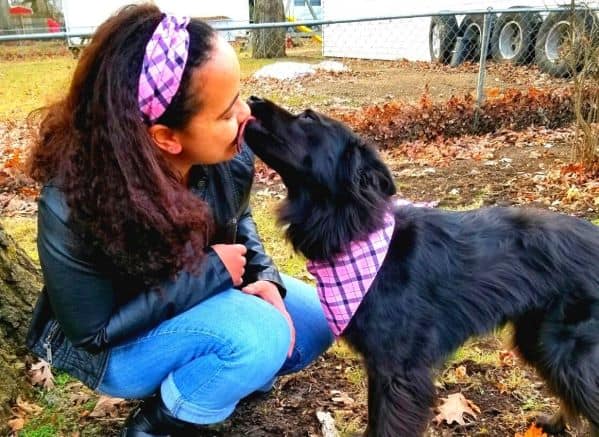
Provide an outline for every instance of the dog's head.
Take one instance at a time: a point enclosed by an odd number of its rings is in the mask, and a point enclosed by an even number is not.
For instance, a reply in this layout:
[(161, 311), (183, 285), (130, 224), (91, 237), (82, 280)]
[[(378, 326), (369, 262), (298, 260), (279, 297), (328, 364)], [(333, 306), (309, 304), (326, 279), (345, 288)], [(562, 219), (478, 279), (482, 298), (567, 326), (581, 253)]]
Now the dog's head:
[[(307, 247), (306, 234), (332, 232), (338, 235), (338, 241), (359, 238), (381, 224), (378, 212), (386, 208), (390, 198), (396, 191), (391, 174), (374, 149), (366, 143), (341, 122), (309, 109), (295, 115), (267, 100), (251, 97), (249, 103), (252, 113), (256, 120), (248, 124), (245, 131), (245, 139), (249, 146), (265, 163), (279, 173), (288, 191), (287, 201), (280, 213), (281, 222), (290, 225), (287, 233), (294, 246), (309, 258), (314, 259), (316, 255)], [(322, 252), (317, 257), (322, 258)]]
[(374, 150), (342, 123), (310, 109), (295, 115), (267, 100), (252, 97), (249, 101), (252, 113), (256, 120), (248, 125), (245, 132), (245, 138), (248, 144), (265, 163), (279, 173), (291, 196), (308, 192), (316, 199), (327, 202), (338, 201), (349, 196), (358, 196), (365, 191), (373, 191), (384, 197), (392, 196), (396, 191), (391, 175)]

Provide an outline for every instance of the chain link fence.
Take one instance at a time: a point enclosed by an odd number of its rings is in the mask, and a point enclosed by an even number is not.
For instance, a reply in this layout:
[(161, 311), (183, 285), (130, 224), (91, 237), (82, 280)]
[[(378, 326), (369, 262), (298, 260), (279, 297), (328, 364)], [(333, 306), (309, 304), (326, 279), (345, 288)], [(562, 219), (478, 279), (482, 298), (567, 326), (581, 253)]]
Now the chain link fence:
[[(368, 71), (372, 77), (378, 76), (376, 83), (362, 82), (366, 90), (386, 89), (390, 81), (396, 89), (402, 87), (401, 80), (395, 78), (393, 66), (401, 65), (402, 69), (441, 71), (446, 75), (438, 80), (445, 80), (449, 85), (440, 94), (447, 97), (454, 92), (475, 91), (479, 104), (484, 98), (485, 86), (502, 85), (530, 86), (541, 77), (548, 81), (570, 78), (588, 62), (595, 62), (599, 43), (599, 9), (574, 7), (538, 8), (513, 7), (504, 9), (468, 10), (382, 17), (276, 23), (264, 23), (234, 22), (223, 17), (215, 17), (209, 21), (223, 37), (235, 44), (246, 57), (254, 57), (259, 50), (261, 56), (276, 57), (285, 54), (292, 59), (313, 62), (325, 59), (339, 60), (352, 67)], [(76, 56), (89, 40), (93, 29), (73, 27), (50, 27), (40, 20), (9, 30), (0, 28), (0, 53), (17, 53), (26, 50), (64, 54), (67, 47)], [(428, 77), (432, 89), (439, 85), (433, 77)], [(414, 87), (414, 77), (412, 82), (408, 81), (402, 86)], [(459, 78), (451, 77), (452, 72), (463, 75)], [(509, 67), (500, 73), (501, 66)], [(358, 85), (353, 90), (359, 94)], [(453, 88), (451, 83), (460, 83)], [(515, 70), (519, 73), (510, 77)]]

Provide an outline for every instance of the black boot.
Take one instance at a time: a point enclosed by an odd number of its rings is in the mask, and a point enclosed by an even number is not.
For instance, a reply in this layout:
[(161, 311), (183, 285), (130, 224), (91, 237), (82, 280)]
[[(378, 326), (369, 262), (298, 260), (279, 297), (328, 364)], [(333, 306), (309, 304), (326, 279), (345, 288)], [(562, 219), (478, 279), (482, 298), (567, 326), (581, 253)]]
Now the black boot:
[(170, 437), (182, 433), (190, 424), (174, 417), (168, 410), (161, 399), (160, 395), (157, 395), (144, 401), (140, 406), (136, 408), (130, 413), (125, 422), (124, 427), (121, 432), (120, 437)]

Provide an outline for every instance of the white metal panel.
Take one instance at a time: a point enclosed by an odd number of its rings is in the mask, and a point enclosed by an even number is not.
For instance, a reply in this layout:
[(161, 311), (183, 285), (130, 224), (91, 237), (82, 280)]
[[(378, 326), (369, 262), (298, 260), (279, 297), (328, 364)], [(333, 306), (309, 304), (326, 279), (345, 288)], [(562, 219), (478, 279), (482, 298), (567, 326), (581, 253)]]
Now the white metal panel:
[(77, 0), (63, 0), (63, 12), (67, 31), (72, 32), (91, 32), (111, 15), (119, 8), (127, 4), (121, 0), (105, 0), (99, 1)]
[[(323, 29), (323, 56), (390, 60), (401, 59), (430, 61), (429, 40), (430, 17), (407, 19), (325, 25)], [(323, 0), (323, 19), (328, 20), (373, 17), (411, 15), (453, 11), (481, 10), (490, 7), (494, 9), (502, 9), (514, 6), (553, 7), (564, 4), (564, 0), (423, 0), (417, 2), (400, 0)], [(584, 2), (593, 7), (599, 7), (599, 1)], [(462, 17), (458, 16), (458, 23)]]
[(219, 1), (197, 0), (154, 0), (157, 6), (163, 11), (175, 14), (186, 15), (199, 18), (212, 17), (226, 17), (233, 21), (248, 22), (249, 18), (249, 2), (246, 0), (223, 0)]
[[(227, 17), (227, 20), (211, 21), (212, 24), (225, 25), (241, 25), (249, 23), (249, 4), (247, 0), (208, 1), (204, 0), (154, 0), (158, 7), (165, 12), (201, 18), (212, 17)], [(95, 28), (122, 7), (131, 3), (131, 0), (62, 0), (64, 18), (66, 27), (68, 32), (93, 32)], [(226, 33), (230, 37), (234, 37), (234, 34)]]

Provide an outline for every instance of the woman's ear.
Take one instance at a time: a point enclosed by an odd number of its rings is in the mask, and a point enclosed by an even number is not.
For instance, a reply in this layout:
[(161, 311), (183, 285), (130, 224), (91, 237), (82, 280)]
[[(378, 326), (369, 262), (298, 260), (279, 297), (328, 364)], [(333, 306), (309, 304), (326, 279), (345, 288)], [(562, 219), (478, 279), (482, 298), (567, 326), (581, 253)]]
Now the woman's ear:
[(157, 147), (163, 151), (172, 155), (176, 155), (180, 154), (182, 150), (182, 146), (178, 136), (172, 129), (164, 125), (158, 124), (148, 127), (148, 133), (153, 140)]

